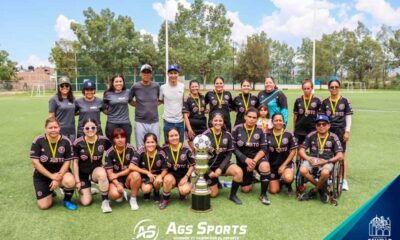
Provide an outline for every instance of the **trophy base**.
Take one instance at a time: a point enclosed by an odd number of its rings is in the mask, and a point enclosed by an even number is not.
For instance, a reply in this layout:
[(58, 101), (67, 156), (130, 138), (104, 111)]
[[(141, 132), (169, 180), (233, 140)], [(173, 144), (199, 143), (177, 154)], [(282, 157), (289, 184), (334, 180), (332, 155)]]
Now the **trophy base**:
[(192, 205), (191, 209), (196, 212), (206, 212), (211, 211), (210, 196), (210, 194), (202, 195), (200, 195), (192, 194)]

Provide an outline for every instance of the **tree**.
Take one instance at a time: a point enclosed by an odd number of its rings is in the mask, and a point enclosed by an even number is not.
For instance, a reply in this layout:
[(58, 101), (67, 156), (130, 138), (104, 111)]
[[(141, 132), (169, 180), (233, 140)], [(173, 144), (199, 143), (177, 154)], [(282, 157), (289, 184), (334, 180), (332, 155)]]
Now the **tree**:
[(290, 77), (291, 78), (293, 70), (295, 66), (294, 62), (295, 52), (293, 48), (288, 46), (286, 43), (282, 43), (278, 41), (274, 40), (274, 41), (270, 40), (269, 48), (270, 60), (272, 67), (271, 71), (273, 76), (280, 80), (284, 80), (286, 83)]
[[(269, 52), (269, 41), (266, 34), (263, 31), (259, 34), (255, 34), (247, 37), (247, 43), (243, 46), (241, 50), (238, 54), (238, 66), (235, 70), (235, 78), (240, 79), (248, 79), (256, 83), (264, 80), (264, 78), (270, 74), (269, 69), (270, 69)], [(253, 88), (256, 87), (254, 83)]]
[(312, 55), (313, 43), (311, 39), (309, 38), (303, 38), (300, 47), (297, 48), (297, 55), (298, 59), (297, 61), (300, 75), (307, 76), (311, 76), (312, 74)]
[(54, 47), (51, 50), (49, 61), (55, 65), (58, 72), (58, 74), (68, 76), (71, 80), (76, 78), (76, 67), (77, 62), (75, 58), (77, 53), (80, 48), (79, 42), (65, 39), (61, 39), (56, 42)]
[(8, 58), (9, 56), (8, 52), (4, 50), (0, 50), (0, 80), (11, 80), (16, 78), (17, 68), (17, 63), (13, 61)]
[(94, 63), (92, 71), (97, 73), (101, 79), (108, 79), (113, 73), (132, 70), (139, 66), (139, 59), (140, 53), (139, 46), (140, 44), (139, 33), (135, 31), (134, 25), (130, 17), (126, 16), (117, 16), (108, 9), (101, 10), (99, 15), (90, 7), (83, 12), (86, 19), (85, 24), (71, 23), (71, 28), (77, 37), (81, 47), (78, 54), (88, 58)]
[[(181, 3), (178, 7), (178, 12), (175, 17), (175, 21), (169, 23), (169, 45), (170, 63), (179, 63), (184, 74), (191, 75), (196, 75), (201, 71), (205, 85), (207, 79), (216, 74), (221, 74), (219, 70), (225, 63), (231, 59), (232, 51), (229, 42), (231, 31), (232, 23), (226, 16), (226, 9), (222, 4), (216, 5), (205, 4), (202, 0), (195, 0), (187, 10)], [(161, 53), (165, 53), (165, 42), (164, 23), (161, 27), (159, 34), (159, 48)]]

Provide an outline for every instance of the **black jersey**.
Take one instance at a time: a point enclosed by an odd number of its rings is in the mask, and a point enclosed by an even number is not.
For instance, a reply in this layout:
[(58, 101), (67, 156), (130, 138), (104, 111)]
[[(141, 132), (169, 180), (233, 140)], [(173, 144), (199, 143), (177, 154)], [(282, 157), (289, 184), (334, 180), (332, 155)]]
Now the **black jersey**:
[(113, 169), (113, 172), (116, 173), (120, 172), (128, 168), (128, 167), (131, 162), (133, 163), (137, 161), (137, 153), (133, 146), (129, 144), (126, 145), (125, 156), (125, 158), (122, 165), (119, 159), (120, 156), (122, 162), (123, 154), (124, 153), (118, 154), (116, 151), (114, 146), (110, 148), (106, 151), (105, 158), (106, 160), (105, 169)]
[(291, 150), (296, 149), (297, 147), (297, 141), (292, 132), (291, 132), (286, 129), (283, 132), (281, 141), (280, 148), (278, 148), (278, 143), (280, 140), (280, 135), (275, 137), (279, 140), (277, 142), (273, 133), (273, 130), (268, 133), (267, 136), (267, 140), (269, 151), (269, 159), (270, 165), (272, 169), (276, 169), (280, 167), (282, 165), (289, 155)]
[(253, 133), (249, 140), (249, 135), (251, 134), (251, 130), (246, 130), (243, 124), (239, 124), (233, 129), (232, 133), (233, 141), (233, 145), (235, 149), (234, 152), (236, 156), (238, 164), (245, 165), (246, 158), (254, 158), (261, 149), (267, 156), (268, 152), (268, 147), (265, 135), (262, 129), (256, 126)]
[[(185, 113), (189, 113), (188, 119), (189, 117), (190, 124), (193, 130), (196, 134), (200, 134), (201, 133), (207, 129), (207, 120), (205, 114), (206, 107), (205, 98), (204, 96), (200, 95), (199, 98), (194, 99), (192, 96), (185, 96), (184, 99), (183, 107), (182, 112)], [(199, 106), (200, 104), (200, 108), (199, 110)]]
[[(172, 174), (175, 178), (181, 178), (185, 176), (190, 166), (194, 166), (195, 165), (195, 161), (189, 148), (185, 146), (181, 146), (179, 153), (178, 160), (177, 158), (177, 163), (174, 162), (174, 158), (171, 152), (170, 146), (169, 144), (165, 144), (162, 148), (165, 154), (166, 158), (166, 163), (168, 170), (168, 172)], [(176, 156), (178, 152), (173, 151), (174, 156)]]
[(255, 95), (249, 94), (245, 95), (242, 93), (241, 93), (233, 99), (233, 104), (234, 108), (237, 113), (235, 122), (235, 126), (239, 124), (244, 123), (244, 117), (246, 110), (245, 101), (244, 103), (245, 100), (247, 104), (247, 108), (252, 107), (258, 108), (258, 99)]
[(302, 148), (311, 150), (310, 151), (310, 156), (312, 157), (316, 157), (328, 160), (332, 158), (339, 152), (343, 152), (343, 149), (340, 141), (337, 135), (331, 132), (329, 132), (329, 136), (325, 143), (324, 148), (322, 153), (319, 153), (320, 144), (319, 142), (320, 140), (323, 144), (324, 139), (318, 139), (317, 131), (313, 131), (308, 135), (302, 145)]
[[(214, 114), (218, 112), (222, 114), (224, 117), (224, 122), (229, 131), (231, 128), (230, 110), (231, 110), (233, 106), (233, 102), (231, 93), (228, 91), (223, 91), (223, 93), (222, 94), (218, 94), (214, 91), (208, 91), (205, 97), (205, 104), (209, 104), (210, 112), (209, 111), (210, 121), (213, 114)], [(219, 105), (219, 102), (218, 98), (221, 99), (221, 105)]]
[(159, 175), (165, 169), (167, 169), (166, 160), (166, 154), (158, 147), (154, 159), (152, 155), (149, 155), (147, 160), (147, 158), (146, 151), (144, 146), (141, 146), (138, 151), (137, 154), (137, 158), (132, 163), (142, 169), (145, 169), (155, 175)]
[[(50, 148), (47, 137), (44, 133), (35, 138), (32, 143), (30, 153), (30, 159), (38, 159), (45, 169), (52, 173), (58, 172), (62, 166), (65, 161), (69, 161), (74, 159), (74, 155), (71, 141), (66, 137), (61, 135), (57, 143), (52, 143)], [(51, 148), (55, 149), (55, 157), (53, 157), (52, 153)], [(35, 169), (36, 174), (42, 175), (36, 170)]]
[(234, 152), (232, 135), (228, 132), (227, 131), (223, 131), (218, 135), (216, 135), (216, 137), (217, 141), (221, 141), (219, 143), (219, 149), (217, 152), (217, 145), (213, 133), (211, 129), (207, 129), (203, 134), (207, 136), (210, 140), (211, 144), (211, 146), (208, 150), (209, 154), (212, 156), (209, 160), (208, 165), (210, 166), (211, 170), (215, 170), (219, 167), (223, 171), (230, 163), (233, 151)]
[(328, 98), (324, 99), (321, 104), (320, 113), (321, 114), (327, 115), (330, 119), (331, 127), (331, 131), (334, 131), (336, 129), (345, 129), (346, 125), (346, 123), (345, 119), (346, 115), (352, 115), (353, 111), (350, 103), (348, 99), (344, 97), (340, 97), (340, 98), (336, 104), (336, 101), (332, 101), (332, 106), (331, 104), (329, 96)]
[[(312, 99), (304, 100), (302, 95), (295, 100), (293, 111), (296, 115), (297, 113), (297, 118), (295, 126), (295, 130), (294, 132), (295, 134), (304, 136), (311, 132), (315, 130), (315, 120), (319, 110), (321, 106), (321, 99), (315, 96), (312, 96)], [(308, 111), (306, 112), (304, 101), (305, 101), (308, 106)]]
[[(83, 136), (76, 139), (73, 144), (74, 153), (74, 157), (78, 160), (79, 171), (86, 174), (90, 174), (97, 167), (102, 166), (102, 163), (104, 152), (111, 147), (111, 142), (104, 136), (98, 135), (95, 143), (93, 144), (85, 142), (85, 137)], [(91, 152), (93, 148), (93, 155), (91, 158), (90, 150)]]

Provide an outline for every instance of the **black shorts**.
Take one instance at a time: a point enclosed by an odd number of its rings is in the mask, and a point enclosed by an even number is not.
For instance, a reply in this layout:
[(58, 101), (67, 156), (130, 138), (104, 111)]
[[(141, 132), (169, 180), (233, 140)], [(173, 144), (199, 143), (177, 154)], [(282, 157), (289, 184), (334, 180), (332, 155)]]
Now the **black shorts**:
[(298, 145), (302, 145), (306, 137), (306, 135), (304, 135), (294, 134), (296, 139), (297, 139), (297, 143)]
[(91, 181), (92, 177), (91, 174), (86, 174), (81, 172), (80, 171), (79, 176), (81, 183), (81, 189), (90, 188), (91, 186)]
[[(175, 186), (178, 186), (179, 182), (183, 179), (184, 176), (185, 178), (185, 175), (181, 177), (178, 177), (173, 175), (175, 179), (176, 183), (175, 182)], [(191, 180), (191, 177), (188, 177), (188, 181), (190, 184)]]
[[(279, 167), (275, 168), (274, 169), (271, 165), (271, 172), (270, 179), (271, 181), (275, 180), (279, 180), (281, 179), (281, 175), (278, 173)], [(293, 161), (289, 163), (286, 168), (293, 169), (294, 167), (294, 163)]]
[[(218, 184), (219, 180), (219, 178), (210, 178), (207, 172), (204, 176), (205, 179), (208, 185), (209, 186), (213, 186), (217, 184)], [(229, 164), (223, 169), (222, 168), (221, 176), (224, 176), (225, 175), (228, 168), (233, 164), (235, 163), (231, 163)], [(214, 168), (210, 169), (211, 171), (215, 172), (218, 168), (219, 167), (212, 167)]]
[(343, 153), (347, 152), (346, 151), (346, 142), (344, 141), (344, 137), (345, 129), (339, 128), (333, 128), (329, 130), (334, 133), (338, 136), (338, 137), (341, 143), (343, 149)]
[(35, 171), (33, 177), (33, 183), (36, 196), (37, 200), (43, 199), (44, 198), (52, 194), (53, 192), (54, 191), (50, 191), (50, 185), (52, 181), (51, 179), (46, 177)]
[(123, 184), (124, 188), (125, 188), (129, 189), (130, 187), (126, 185), (127, 176), (121, 176), (123, 177), (119, 177), (118, 176), (117, 181)]
[(107, 122), (106, 125), (106, 130), (105, 130), (107, 138), (111, 140), (112, 138), (112, 133), (115, 128), (123, 128), (126, 133), (127, 138), (127, 142), (130, 143), (132, 130), (132, 127), (130, 123), (119, 123), (121, 124)]
[[(238, 161), (238, 166), (242, 169), (243, 173), (243, 181), (241, 185), (241, 186), (245, 186), (252, 185), (254, 179), (253, 174), (253, 170), (252, 172), (248, 172), (247, 169), (247, 165), (243, 164), (240, 164)], [(264, 158), (261, 158), (257, 163), (255, 167), (255, 170), (259, 173), (260, 173), (259, 169), (259, 165), (263, 162), (268, 162), (268, 160)]]
[[(153, 183), (150, 183), (150, 179), (147, 175), (143, 174), (139, 174), (141, 175), (141, 182), (145, 184), (151, 184)], [(159, 175), (157, 174), (152, 174), (156, 177)]]

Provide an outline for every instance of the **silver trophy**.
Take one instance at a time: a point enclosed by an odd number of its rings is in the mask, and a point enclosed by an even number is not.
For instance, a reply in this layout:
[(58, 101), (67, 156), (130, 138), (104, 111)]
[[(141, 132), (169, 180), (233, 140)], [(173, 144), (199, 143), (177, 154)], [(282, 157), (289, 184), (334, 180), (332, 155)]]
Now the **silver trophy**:
[(204, 178), (204, 174), (208, 171), (208, 162), (211, 157), (208, 153), (208, 149), (209, 149), (211, 145), (211, 141), (206, 135), (202, 135), (202, 134), (195, 137), (193, 141), (193, 144), (195, 148), (195, 155), (194, 157), (196, 162), (195, 167), (195, 171), (198, 176), (197, 180), (192, 191), (192, 210), (199, 212), (205, 212), (211, 210), (210, 197), (210, 190), (207, 183)]

